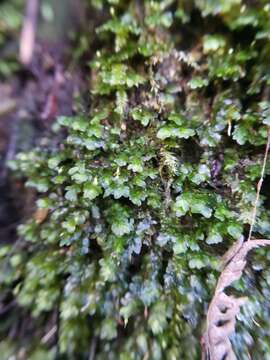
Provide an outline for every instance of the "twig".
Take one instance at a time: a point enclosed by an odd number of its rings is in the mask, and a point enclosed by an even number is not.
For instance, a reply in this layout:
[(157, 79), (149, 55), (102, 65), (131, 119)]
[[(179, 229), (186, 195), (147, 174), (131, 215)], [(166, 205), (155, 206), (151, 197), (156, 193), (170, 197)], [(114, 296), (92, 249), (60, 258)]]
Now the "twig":
[(7, 150), (5, 157), (5, 161), (3, 169), (0, 172), (0, 186), (6, 185), (5, 184), (7, 180), (8, 170), (8, 169), (7, 165), (8, 161), (13, 160), (16, 154), (16, 150), (17, 146), (19, 129), (18, 122), (18, 116), (13, 116), (12, 119), (11, 132)]
[(17, 105), (16, 100), (12, 99), (3, 99), (1, 100), (0, 109), (0, 117), (5, 116), (10, 113), (14, 111), (15, 110)]
[(59, 342), (60, 334), (61, 321), (60, 310), (61, 304), (63, 296), (63, 288), (61, 285), (61, 290), (60, 295), (58, 301), (57, 310), (56, 327), (56, 331), (55, 335), (56, 339), (55, 341), (56, 345), (56, 353), (54, 359), (56, 360), (60, 359), (60, 352), (61, 354), (60, 347), (60, 340)]
[(37, 21), (39, 8), (39, 0), (27, 0), (25, 17), (23, 27), (21, 34), (20, 43), (20, 50), (19, 57), (21, 62), (25, 65), (29, 65), (31, 62), (34, 50), (36, 34)]
[(257, 185), (257, 189), (255, 202), (252, 214), (251, 222), (248, 236), (247, 241), (250, 241), (251, 239), (252, 234), (256, 219), (257, 209), (259, 201), (260, 193), (263, 182), (268, 156), (270, 145), (270, 127), (268, 127), (268, 137), (264, 155), (264, 158), (261, 172), (261, 176), (259, 181)]
[(57, 325), (54, 325), (49, 331), (49, 332), (44, 335), (41, 340), (41, 343), (44, 344), (48, 343), (51, 338), (56, 334), (57, 330)]
[(88, 360), (95, 360), (96, 355), (96, 351), (98, 339), (95, 335), (92, 339), (90, 347), (89, 355)]
[(1, 308), (0, 309), (0, 316), (1, 316), (5, 315), (8, 311), (16, 305), (16, 300), (14, 299), (6, 305)]

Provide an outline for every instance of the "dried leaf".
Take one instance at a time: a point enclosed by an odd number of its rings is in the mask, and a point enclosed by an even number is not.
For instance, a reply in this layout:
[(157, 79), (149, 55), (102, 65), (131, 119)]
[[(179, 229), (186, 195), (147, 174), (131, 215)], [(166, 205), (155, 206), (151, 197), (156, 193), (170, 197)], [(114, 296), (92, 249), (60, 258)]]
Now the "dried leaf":
[(203, 353), (202, 360), (235, 360), (237, 359), (232, 348), (230, 337), (235, 331), (236, 317), (240, 310), (240, 308), (246, 300), (245, 298), (236, 298), (225, 293), (225, 289), (230, 286), (234, 282), (241, 278), (244, 269), (246, 265), (246, 257), (249, 251), (257, 247), (270, 245), (270, 240), (259, 239), (245, 242), (241, 245), (240, 241), (233, 245), (226, 254), (226, 264), (219, 278), (216, 288), (214, 296), (209, 306), (207, 317), (207, 328), (202, 340)]
[(34, 214), (34, 218), (36, 223), (38, 224), (42, 224), (47, 218), (49, 211), (48, 209), (44, 208), (38, 208)]

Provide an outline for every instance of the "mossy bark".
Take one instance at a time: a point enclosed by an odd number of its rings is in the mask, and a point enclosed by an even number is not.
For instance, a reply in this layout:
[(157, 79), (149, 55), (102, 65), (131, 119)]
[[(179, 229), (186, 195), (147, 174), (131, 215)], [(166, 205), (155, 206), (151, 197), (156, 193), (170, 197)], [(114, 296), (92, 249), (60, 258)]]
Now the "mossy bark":
[[(97, 37), (98, 50), (91, 62), (91, 71), (85, 73), (90, 82), (91, 107), (70, 117), (60, 117), (54, 125), (50, 141), (32, 152), (20, 155), (10, 166), (28, 176), (27, 185), (37, 189), (39, 214), (43, 214), (42, 221), (35, 216), (19, 228), (23, 250), (4, 247), (2, 258), (9, 256), (9, 268), (12, 273), (10, 284), (3, 282), (1, 286), (15, 286), (14, 293), (17, 301), (42, 321), (42, 329), (46, 337), (46, 315), (59, 312), (55, 323), (57, 336), (49, 343), (41, 344), (33, 335), (33, 343), (27, 345), (28, 359), (39, 354), (49, 359), (59, 352), (64, 359), (83, 358), (133, 360), (200, 359), (200, 338), (203, 333), (206, 310), (211, 298), (219, 271), (219, 258), (234, 241), (247, 236), (268, 132), (270, 105), (268, 97), (269, 73), (269, 26), (270, 8), (266, 1), (218, 0), (173, 1), (129, 1), (94, 1), (97, 13), (111, 14), (109, 20), (88, 36)], [(259, 250), (246, 275), (234, 288), (248, 295), (250, 301), (241, 314), (238, 332), (232, 342), (241, 359), (267, 359), (270, 355), (266, 339), (269, 335), (269, 311), (267, 266), (268, 262), (265, 250)], [(254, 232), (266, 238), (270, 232), (268, 195), (264, 188)]]

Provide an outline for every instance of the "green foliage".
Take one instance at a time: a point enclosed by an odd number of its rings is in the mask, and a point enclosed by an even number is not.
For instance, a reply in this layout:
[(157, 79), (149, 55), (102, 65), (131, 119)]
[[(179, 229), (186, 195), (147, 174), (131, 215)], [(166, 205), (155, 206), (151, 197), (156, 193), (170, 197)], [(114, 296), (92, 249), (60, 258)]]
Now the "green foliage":
[[(59, 309), (58, 338), (63, 359), (87, 358), (90, 343), (97, 341), (96, 358), (128, 360), (151, 359), (199, 359), (201, 336), (206, 307), (210, 300), (219, 268), (219, 256), (239, 237), (247, 234), (254, 202), (269, 122), (269, 103), (267, 98), (269, 81), (269, 6), (262, 0), (258, 5), (239, 0), (149, 1), (120, 1), (94, 2), (98, 8), (110, 6), (112, 16), (97, 31), (103, 45), (92, 62), (92, 87), (93, 99), (90, 112), (71, 117), (60, 117), (54, 128), (54, 137), (61, 139), (59, 147), (41, 148), (20, 156), (10, 165), (28, 178), (26, 185), (36, 189), (38, 193), (37, 207), (47, 211), (47, 217), (40, 223), (33, 219), (18, 228), (25, 245), (23, 250), (3, 248), (1, 254), (12, 253), (3, 270), (7, 277), (1, 277), (2, 288), (16, 280), (14, 293), (18, 302), (36, 318)], [(262, 292), (256, 291), (240, 320), (239, 332), (234, 342), (241, 359), (249, 359), (251, 348), (253, 358), (267, 358), (270, 354), (266, 339), (270, 335), (268, 275), (264, 278), (260, 273), (269, 263), (260, 249), (253, 271), (237, 285), (237, 290), (253, 293), (247, 283), (254, 278)], [(270, 236), (269, 202), (262, 195), (256, 231), (259, 236)], [(195, 39), (182, 37), (181, 30), (196, 34)], [(39, 339), (34, 339), (28, 350), (32, 352)], [(254, 317), (261, 326), (255, 329), (251, 321)], [(56, 348), (48, 346), (48, 358)], [(213, 22), (211, 33), (207, 33), (209, 21)], [(247, 31), (250, 41), (243, 41)], [(63, 138), (62, 127), (68, 135)]]
[(0, 65), (0, 78), (5, 78), (11, 75), (19, 68), (19, 64), (16, 57), (17, 57), (15, 51), (12, 49), (16, 43), (10, 44), (18, 38), (22, 23), (23, 16), (22, 15), (22, 11), (24, 4), (22, 0), (15, 0), (11, 2), (6, 0), (1, 2), (0, 7), (0, 50), (1, 54)]

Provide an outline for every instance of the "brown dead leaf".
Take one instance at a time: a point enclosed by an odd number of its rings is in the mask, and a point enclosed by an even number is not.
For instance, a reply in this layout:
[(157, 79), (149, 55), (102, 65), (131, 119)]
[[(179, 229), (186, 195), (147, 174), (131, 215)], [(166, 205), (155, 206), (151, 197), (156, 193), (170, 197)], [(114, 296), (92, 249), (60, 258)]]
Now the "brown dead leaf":
[(49, 211), (48, 209), (44, 208), (39, 208), (39, 210), (38, 208), (34, 214), (34, 218), (36, 223), (38, 224), (42, 224), (47, 218)]
[(270, 240), (261, 239), (259, 240), (254, 240), (235, 245), (227, 252), (230, 256), (218, 280), (214, 296), (209, 306), (207, 317), (206, 331), (202, 340), (202, 360), (235, 360), (237, 359), (232, 348), (230, 337), (235, 331), (236, 317), (240, 311), (240, 307), (244, 304), (247, 298), (236, 298), (225, 293), (225, 289), (230, 286), (236, 281), (241, 278), (244, 269), (246, 265), (246, 257), (249, 251), (260, 246), (270, 246)]

